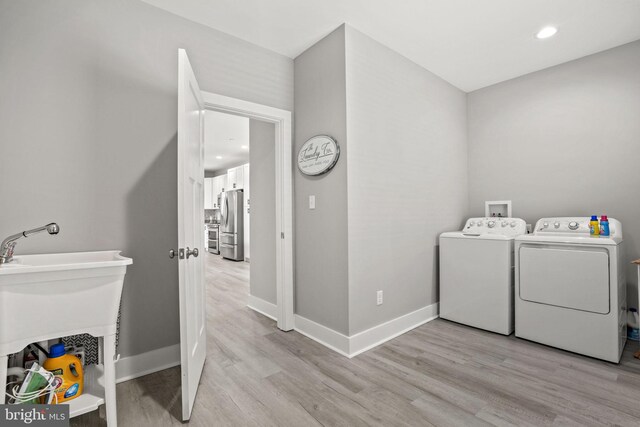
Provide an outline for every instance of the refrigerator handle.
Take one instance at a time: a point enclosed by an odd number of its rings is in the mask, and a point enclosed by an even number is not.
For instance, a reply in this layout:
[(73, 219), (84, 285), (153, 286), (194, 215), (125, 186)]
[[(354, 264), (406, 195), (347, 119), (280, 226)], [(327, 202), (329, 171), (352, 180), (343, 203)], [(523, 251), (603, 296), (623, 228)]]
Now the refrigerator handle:
[(228, 227), (228, 210), (229, 212), (228, 205), (229, 201), (228, 200), (227, 193), (225, 193), (225, 227)]
[(224, 194), (223, 191), (220, 195), (219, 205), (220, 211), (220, 226), (219, 224), (220, 230), (219, 230), (221, 233), (225, 218), (224, 215)]

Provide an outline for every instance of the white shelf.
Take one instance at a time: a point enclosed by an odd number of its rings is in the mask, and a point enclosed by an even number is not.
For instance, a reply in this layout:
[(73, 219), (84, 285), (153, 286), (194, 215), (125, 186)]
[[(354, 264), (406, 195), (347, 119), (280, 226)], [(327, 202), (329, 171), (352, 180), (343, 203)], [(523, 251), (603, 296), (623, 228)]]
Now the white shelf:
[(84, 387), (83, 394), (76, 398), (64, 403), (69, 403), (70, 407), (70, 417), (72, 418), (96, 410), (101, 405), (105, 403), (105, 391), (104, 384), (103, 365), (91, 365), (85, 366), (84, 379)]

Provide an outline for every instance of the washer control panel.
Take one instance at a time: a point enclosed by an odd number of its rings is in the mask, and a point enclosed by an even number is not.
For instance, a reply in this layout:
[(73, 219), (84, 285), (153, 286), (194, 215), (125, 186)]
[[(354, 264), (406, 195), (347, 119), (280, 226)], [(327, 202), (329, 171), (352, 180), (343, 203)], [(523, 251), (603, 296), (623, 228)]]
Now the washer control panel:
[(477, 234), (492, 234), (508, 236), (516, 236), (526, 234), (526, 225), (525, 221), (519, 218), (493, 217), (485, 218), (469, 218), (466, 222), (462, 232)]
[[(553, 235), (557, 234), (577, 236), (590, 236), (590, 217), (559, 217), (557, 218), (543, 218), (538, 220), (534, 229), (534, 234), (543, 235)], [(610, 236), (616, 235), (621, 236), (621, 227), (619, 222), (615, 219), (609, 218), (610, 230)]]

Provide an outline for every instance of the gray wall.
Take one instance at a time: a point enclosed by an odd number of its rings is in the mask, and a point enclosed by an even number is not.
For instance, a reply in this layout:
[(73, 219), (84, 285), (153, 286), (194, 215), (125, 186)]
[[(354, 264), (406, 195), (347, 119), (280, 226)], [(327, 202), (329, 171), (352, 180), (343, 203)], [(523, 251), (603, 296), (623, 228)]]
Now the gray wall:
[[(295, 138), (295, 155), (307, 139), (318, 134), (329, 134), (338, 141), (341, 151), (340, 158), (332, 171), (328, 174), (317, 177), (303, 176), (296, 167), (294, 174), (295, 195), (295, 253), (296, 263), (295, 280), (296, 284), (295, 307), (296, 313), (344, 334), (348, 334), (348, 273), (347, 228), (347, 154), (346, 99), (344, 25), (295, 58)], [(308, 210), (308, 195), (316, 195), (316, 210)]]
[[(439, 233), (461, 227), (467, 212), (467, 173), (466, 94), (428, 71), (347, 25), (346, 42), (347, 134), (349, 143), (348, 174), (349, 298), (349, 333), (353, 334), (437, 302), (438, 270), (437, 246)], [(384, 304), (376, 306), (376, 290), (384, 290)]]
[[(441, 231), (460, 228), (467, 211), (466, 97), (464, 93), (417, 65), (348, 26), (342, 26), (295, 59), (295, 130), (296, 152), (309, 137), (319, 134), (333, 135), (340, 144), (341, 156), (335, 168), (328, 174), (310, 179), (296, 170), (296, 313), (342, 333), (350, 335), (437, 302), (437, 236)], [(383, 290), (386, 298), (382, 306), (376, 306), (376, 290)], [(316, 210), (308, 210), (308, 195), (316, 195)]]
[(276, 290), (276, 233), (275, 172), (275, 124), (251, 119), (250, 124), (250, 178), (250, 291), (252, 295), (277, 305)]
[(288, 110), (293, 108), (293, 61), (248, 43), (136, 1), (69, 0), (53, 2), (0, 0), (0, 164), (1, 236), (54, 220), (62, 226), (59, 236), (38, 235), (20, 242), (16, 253), (31, 253), (120, 249), (135, 260), (127, 274), (123, 296), (120, 354), (127, 356), (174, 344), (179, 341), (177, 262), (168, 260), (167, 251), (177, 244), (176, 148), (177, 108), (177, 49), (186, 48), (202, 89)]
[[(587, 216), (593, 214), (606, 214), (622, 221), (627, 254), (626, 262), (640, 257), (640, 198), (638, 192), (640, 183), (640, 40), (623, 46), (531, 74), (470, 93), (468, 99), (470, 215), (483, 216), (485, 200), (513, 200), (513, 216), (525, 218), (530, 224), (543, 216)], [(635, 284), (637, 275), (634, 268), (627, 264), (627, 279)], [(637, 305), (635, 285), (630, 287), (630, 301)]]

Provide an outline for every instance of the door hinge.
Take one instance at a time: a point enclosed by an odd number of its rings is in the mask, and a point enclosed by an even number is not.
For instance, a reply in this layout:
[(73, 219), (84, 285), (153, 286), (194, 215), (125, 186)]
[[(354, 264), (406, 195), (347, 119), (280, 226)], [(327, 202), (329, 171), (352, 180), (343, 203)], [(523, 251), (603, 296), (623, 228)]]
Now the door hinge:
[(284, 239), (285, 237), (284, 232), (281, 232), (281, 239)]

